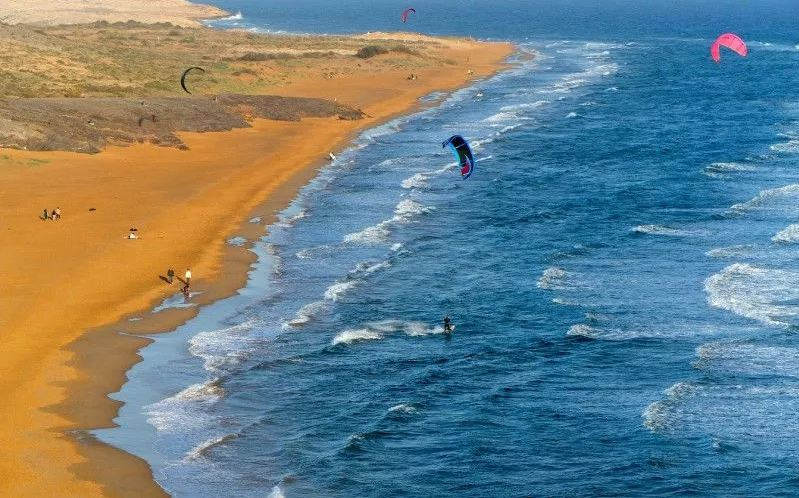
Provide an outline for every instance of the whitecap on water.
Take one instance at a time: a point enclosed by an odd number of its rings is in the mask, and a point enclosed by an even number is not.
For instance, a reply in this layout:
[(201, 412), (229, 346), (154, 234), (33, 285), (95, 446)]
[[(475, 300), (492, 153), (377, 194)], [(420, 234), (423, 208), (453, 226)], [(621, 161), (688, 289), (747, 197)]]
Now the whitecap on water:
[(720, 259), (737, 258), (747, 256), (752, 254), (756, 247), (753, 245), (736, 245), (734, 246), (715, 248), (705, 252), (706, 256)]
[(715, 162), (704, 168), (703, 172), (706, 176), (715, 177), (721, 176), (725, 174), (743, 172), (749, 172), (757, 170), (753, 165), (749, 164), (733, 162)]
[(429, 177), (423, 173), (417, 173), (412, 176), (403, 180), (401, 183), (401, 186), (406, 189), (410, 189), (414, 188), (419, 189), (428, 187), (428, 181)]
[(653, 402), (642, 413), (643, 425), (654, 432), (694, 432), (742, 440), (749, 439), (763, 445), (767, 440), (774, 450), (779, 444), (785, 444), (787, 450), (792, 451), (793, 443), (785, 441), (784, 434), (795, 432), (799, 427), (795, 415), (799, 407), (799, 388), (790, 385), (774, 384), (749, 385), (733, 384), (707, 384), (695, 382), (679, 382), (664, 391), (664, 399)]
[(792, 347), (765, 345), (736, 341), (728, 342), (713, 342), (705, 344), (697, 348), (697, 360), (694, 364), (695, 368), (716, 373), (739, 375), (760, 375), (769, 377), (776, 375), (788, 377), (799, 377), (799, 349)]
[(647, 225), (639, 225), (631, 229), (632, 232), (638, 234), (656, 235), (663, 236), (683, 236), (698, 235), (700, 232), (674, 228), (662, 225), (649, 224)]
[(587, 325), (583, 324), (575, 324), (570, 327), (566, 335), (569, 336), (584, 337), (594, 339), (599, 337), (601, 333), (599, 329), (591, 327)]
[(425, 336), (433, 334), (440, 334), (444, 332), (443, 327), (439, 325), (431, 327), (427, 323), (421, 322), (397, 320), (385, 320), (381, 321), (364, 323), (362, 327), (355, 329), (346, 329), (335, 336), (331, 342), (332, 345), (345, 344), (350, 344), (361, 341), (378, 340), (383, 338), (387, 335), (398, 333), (403, 333), (408, 336), (415, 337)]
[(226, 370), (239, 364), (248, 354), (255, 339), (248, 335), (258, 322), (250, 320), (240, 324), (226, 328), (200, 332), (189, 340), (189, 351), (192, 355), (204, 359), (204, 366), (206, 370), (214, 372)]
[(147, 418), (147, 422), (160, 432), (173, 432), (204, 427), (213, 423), (214, 418), (204, 413), (203, 408), (218, 401), (224, 394), (224, 390), (218, 385), (219, 381), (215, 379), (204, 383), (191, 385), (175, 395), (144, 407), (144, 412)]
[(773, 236), (771, 240), (776, 243), (791, 244), (799, 242), (799, 224), (792, 224), (790, 225)]
[(395, 405), (389, 408), (388, 412), (398, 412), (410, 414), (415, 412), (418, 410), (411, 404), (403, 403), (401, 404)]
[(580, 286), (576, 279), (576, 275), (559, 267), (550, 267), (546, 268), (537, 282), (537, 287), (546, 290), (559, 290), (572, 289)]
[(390, 234), (388, 227), (390, 221), (385, 221), (366, 228), (358, 232), (347, 234), (343, 239), (345, 243), (369, 245), (376, 245), (385, 242), (388, 238)]
[(369, 329), (354, 329), (350, 330), (345, 330), (334, 337), (332, 341), (332, 345), (345, 344), (351, 344), (355, 342), (381, 339), (382, 335), (377, 331)]
[(799, 273), (790, 271), (758, 267), (742, 263), (736, 263), (725, 268), (705, 281), (705, 289), (709, 304), (715, 307), (728, 310), (738, 315), (752, 319), (771, 326), (791, 326), (799, 312), (799, 287), (796, 283), (799, 279)]
[(730, 211), (737, 214), (745, 213), (754, 209), (762, 208), (766, 207), (770, 208), (783, 207), (790, 209), (796, 209), (796, 202), (799, 195), (799, 184), (790, 184), (785, 186), (761, 190), (752, 200), (736, 204), (731, 207)]
[(301, 307), (293, 319), (283, 324), (283, 328), (296, 327), (303, 325), (311, 321), (315, 315), (321, 311), (326, 307), (326, 303), (323, 301), (315, 301)]

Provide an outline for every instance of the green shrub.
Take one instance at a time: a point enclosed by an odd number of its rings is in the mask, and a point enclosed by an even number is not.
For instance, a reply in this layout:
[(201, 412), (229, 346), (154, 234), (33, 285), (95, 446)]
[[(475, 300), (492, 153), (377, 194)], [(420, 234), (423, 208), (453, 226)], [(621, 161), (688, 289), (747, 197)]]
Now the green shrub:
[(385, 54), (389, 52), (388, 50), (382, 47), (373, 45), (369, 45), (359, 49), (355, 55), (360, 58), (365, 59), (373, 57), (378, 55)]

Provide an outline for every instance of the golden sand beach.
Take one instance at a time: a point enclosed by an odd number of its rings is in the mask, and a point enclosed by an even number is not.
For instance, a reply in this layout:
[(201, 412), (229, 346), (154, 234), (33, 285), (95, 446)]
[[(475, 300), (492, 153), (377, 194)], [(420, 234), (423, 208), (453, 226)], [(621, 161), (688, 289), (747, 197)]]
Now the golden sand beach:
[[(197, 81), (199, 93), (209, 97), (225, 91), (330, 99), (364, 111), (366, 117), (357, 121), (318, 116), (287, 122), (247, 117), (248, 126), (208, 133), (175, 131), (183, 147), (166, 147), (150, 143), (110, 141), (101, 153), (91, 154), (62, 150), (0, 149), (0, 328), (5, 346), (0, 369), (0, 448), (0, 496), (163, 496), (144, 461), (91, 439), (84, 430), (110, 426), (119, 404), (106, 396), (120, 387), (146, 339), (118, 335), (120, 331), (144, 332), (169, 331), (195, 314), (193, 309), (176, 310), (134, 323), (126, 318), (145, 312), (178, 289), (159, 278), (172, 266), (180, 277), (188, 266), (193, 272), (192, 288), (203, 291), (198, 305), (229, 295), (243, 284), (253, 253), (224, 244), (227, 237), (243, 234), (251, 240), (263, 234), (264, 228), (325, 163), (327, 152), (342, 150), (358, 131), (419, 107), (419, 98), (433, 91), (454, 89), (500, 69), (513, 46), (460, 39), (441, 40), (409, 34), (372, 34), (362, 37), (286, 40), (199, 28), (169, 36), (170, 27), (114, 26), (49, 27), (36, 33), (20, 25), (5, 31), (16, 55), (38, 54), (24, 75), (0, 76), (2, 88), (37, 88), (35, 82), (67, 73), (33, 95), (13, 96), (137, 97), (181, 94), (172, 72), (163, 85), (146, 72), (166, 67), (184, 67), (194, 59), (217, 69), (213, 79)], [(76, 68), (86, 54), (70, 56), (70, 50), (92, 53), (92, 38), (100, 46), (117, 37), (116, 54), (145, 50), (146, 57), (161, 57), (131, 69), (115, 64), (111, 52), (101, 56), (118, 74), (97, 85), (98, 76)], [(411, 51), (388, 53), (364, 60), (353, 55), (357, 48), (371, 44), (410, 46)], [(67, 46), (57, 62), (48, 58), (42, 47), (51, 42)], [(61, 221), (39, 219), (44, 208), (62, 210)], [(280, 56), (241, 60), (241, 55), (255, 49)], [(197, 18), (179, 13), (168, 21), (190, 26)], [(36, 15), (16, 13), (15, 22), (34, 22)], [(131, 225), (139, 228), (139, 240), (125, 239)], [(68, 18), (64, 22), (95, 21), (94, 15)], [(21, 128), (20, 136), (35, 132), (47, 137), (46, 130)], [(469, 68), (451, 62), (469, 55)], [(160, 20), (130, 11), (144, 22)], [(262, 217), (261, 225), (247, 222), (254, 214)], [(291, 56), (282, 42), (300, 48)], [(28, 2), (19, 2), (20, 11), (28, 12)], [(115, 89), (112, 79), (127, 82)], [(124, 71), (142, 71), (124, 77)]]

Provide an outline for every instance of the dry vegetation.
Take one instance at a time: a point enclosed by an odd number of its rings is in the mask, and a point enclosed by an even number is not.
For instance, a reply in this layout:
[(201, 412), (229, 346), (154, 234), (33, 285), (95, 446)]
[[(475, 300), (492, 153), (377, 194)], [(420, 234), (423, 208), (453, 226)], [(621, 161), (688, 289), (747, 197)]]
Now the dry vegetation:
[[(364, 40), (357, 37), (264, 35), (240, 31), (222, 31), (203, 28), (184, 28), (165, 23), (147, 25), (131, 21), (111, 24), (101, 21), (90, 25), (39, 27), (0, 25), (0, 93), (3, 97), (72, 97), (107, 96), (128, 97), (180, 95), (182, 91), (178, 83), (181, 72), (189, 66), (202, 66), (208, 72), (191, 76), (191, 86), (195, 94), (235, 93), (250, 94), (266, 93), (299, 77), (307, 77), (308, 71), (329, 78), (356, 72), (378, 71), (387, 68), (418, 68), (441, 64), (436, 55), (437, 42), (431, 41)], [(381, 55), (367, 60), (354, 56), (365, 48), (372, 55)]]
[[(292, 120), (307, 117), (361, 118), (361, 111), (320, 99), (279, 98), (268, 94), (280, 93), (280, 87), (311, 78), (332, 79), (346, 75), (363, 76), (392, 69), (413, 70), (445, 63), (439, 58), (441, 43), (432, 39), (406, 40), (324, 36), (281, 36), (176, 26), (168, 23), (144, 24), (132, 21), (115, 23), (100, 21), (93, 24), (45, 27), (0, 24), (0, 112), (0, 147), (34, 150), (67, 150), (95, 153), (110, 143), (125, 144), (145, 141), (168, 146), (183, 146), (175, 132), (225, 130), (248, 125), (253, 118)], [(191, 72), (186, 80), (194, 95), (185, 95), (179, 83), (181, 73), (189, 66), (202, 66), (206, 72)]]

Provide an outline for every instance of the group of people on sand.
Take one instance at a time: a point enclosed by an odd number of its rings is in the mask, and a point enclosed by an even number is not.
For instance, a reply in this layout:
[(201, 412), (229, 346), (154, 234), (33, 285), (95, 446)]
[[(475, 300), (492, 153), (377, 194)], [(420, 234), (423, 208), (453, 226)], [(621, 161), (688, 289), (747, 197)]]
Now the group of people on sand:
[(42, 220), (46, 220), (59, 221), (61, 218), (61, 212), (60, 207), (56, 207), (52, 212), (45, 208), (43, 212)]
[[(192, 274), (190, 268), (187, 268), (184, 274), (182, 292), (184, 296), (187, 300), (190, 296), (190, 285)], [(173, 283), (175, 276), (175, 272), (173, 268), (168, 268), (166, 280), (170, 285)]]

